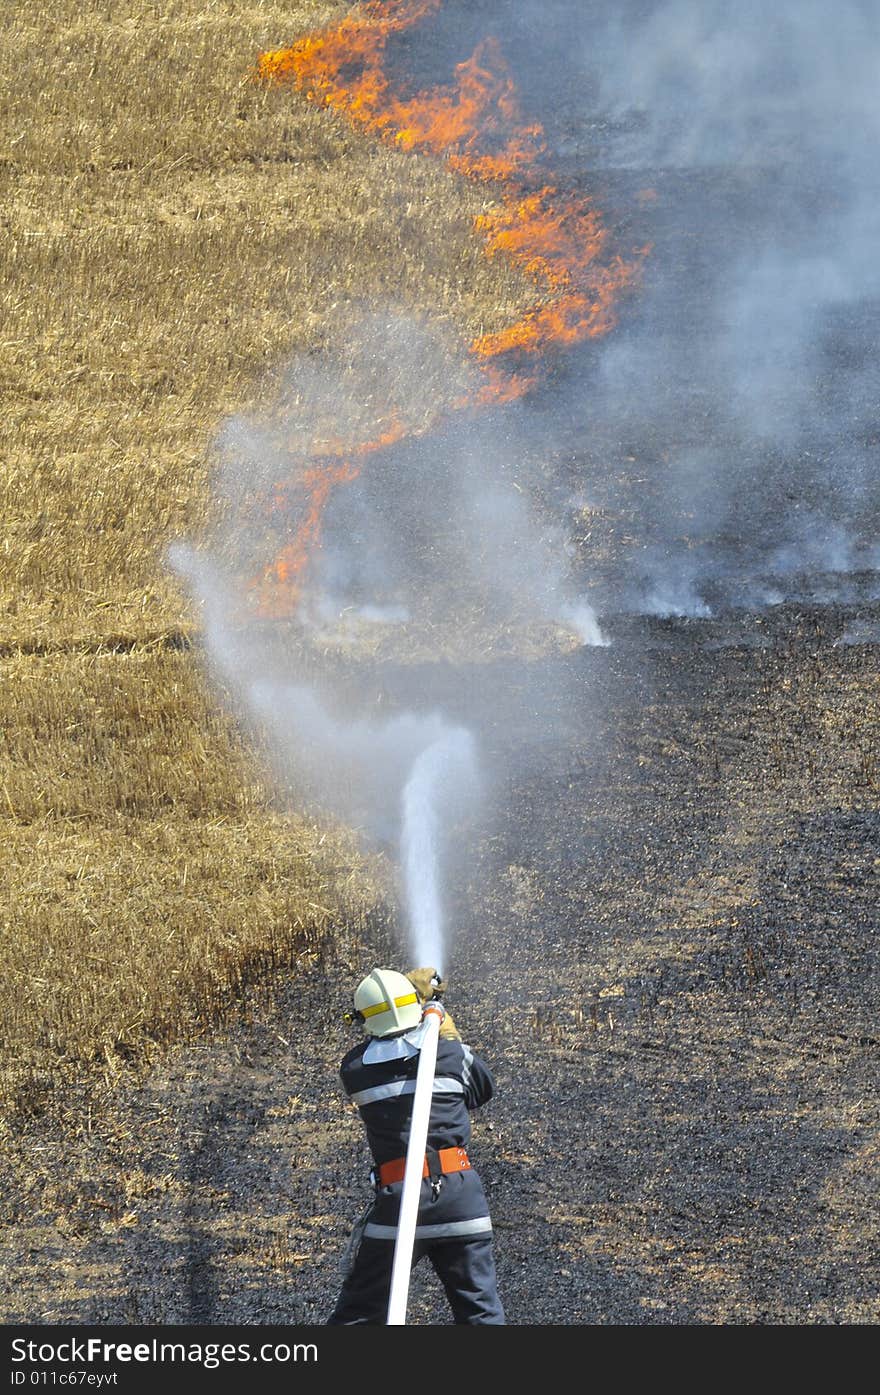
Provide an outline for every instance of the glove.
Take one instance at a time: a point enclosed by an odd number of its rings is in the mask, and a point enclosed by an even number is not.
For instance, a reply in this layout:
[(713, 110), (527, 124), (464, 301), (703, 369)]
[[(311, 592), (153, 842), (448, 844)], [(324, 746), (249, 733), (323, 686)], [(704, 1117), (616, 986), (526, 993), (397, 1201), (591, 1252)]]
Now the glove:
[(425, 967), (407, 971), (406, 976), (414, 986), (422, 1003), (441, 996), (447, 986), (445, 981), (440, 976), (437, 970), (431, 967)]
[(445, 1016), (440, 1026), (439, 1035), (440, 1039), (460, 1041), (462, 1040), (461, 1036), (448, 1009), (445, 1009)]
[[(428, 967), (407, 971), (406, 976), (414, 986), (422, 1003), (439, 998), (446, 988), (446, 981), (440, 977), (436, 969)], [(441, 1039), (462, 1041), (448, 1008), (444, 1004), (445, 1016), (438, 1031)]]

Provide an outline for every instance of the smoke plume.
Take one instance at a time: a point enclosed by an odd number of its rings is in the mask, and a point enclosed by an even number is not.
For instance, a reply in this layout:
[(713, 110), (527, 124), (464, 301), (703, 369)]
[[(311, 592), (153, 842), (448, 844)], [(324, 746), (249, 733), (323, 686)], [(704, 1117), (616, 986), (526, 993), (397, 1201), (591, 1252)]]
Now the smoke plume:
[[(260, 58), (265, 81), (288, 82), (372, 139), (392, 140), (494, 190), (475, 229), (488, 256), (502, 255), (535, 286), (536, 307), (507, 328), (464, 345), (395, 306), (359, 315), (347, 306), (320, 355), (296, 359), (279, 378), (276, 402), (260, 421), (231, 421), (222, 433), (217, 489), (224, 524), (199, 554), (178, 548), (175, 563), (204, 606), (209, 656), (242, 710), (270, 733), (279, 768), (300, 797), (347, 819), (398, 860), (413, 958), (444, 957), (444, 885), (456, 857), (457, 822), (473, 810), (487, 722), (487, 694), (444, 696), (439, 660), (605, 644), (605, 617), (621, 611), (702, 618), (723, 609), (877, 594), (880, 362), (877, 354), (880, 10), (859, 0), (722, 3), (718, 0), (563, 0), (543, 5), (497, 0), (477, 8), (430, 0), (365, 7), (353, 20)], [(358, 678), (358, 662), (427, 664), (414, 704)], [(568, 697), (535, 690), (518, 714), (534, 739)]]
[[(564, 93), (547, 128), (584, 176), (605, 185), (618, 208), (628, 200), (653, 247), (645, 267), (639, 304), (572, 378), (588, 474), (595, 471), (594, 496), (611, 517), (625, 518), (631, 542), (616, 548), (604, 580), (600, 606), (699, 616), (724, 605), (757, 606), (786, 598), (836, 599), (846, 575), (875, 569), (880, 476), (877, 465), (880, 388), (876, 333), (880, 278), (875, 252), (880, 222), (880, 104), (876, 76), (880, 52), (880, 10), (857, 0), (830, 7), (819, 0), (748, 1), (735, 6), (704, 0), (624, 0), (623, 4), (552, 5), (547, 62), (536, 61), (550, 102), (550, 73)], [(531, 95), (537, 100), (542, 79), (533, 77)]]
[[(499, 633), (534, 631), (557, 647), (604, 643), (594, 614), (573, 583), (559, 523), (538, 516), (518, 480), (508, 447), (491, 418), (452, 412), (447, 403), (472, 374), (427, 327), (399, 313), (350, 321), (344, 345), (328, 345), (318, 372), (309, 358), (290, 364), (280, 379), (275, 405), (260, 421), (232, 420), (220, 434), (217, 503), (224, 520), (206, 547), (175, 547), (171, 561), (201, 606), (206, 652), (213, 669), (245, 720), (268, 737), (278, 776), (296, 803), (341, 818), (390, 855), (401, 874), (400, 899), (409, 959), (442, 968), (449, 952), (444, 892), (460, 859), (460, 828), (477, 813), (483, 778), (479, 730), (487, 718), (483, 696), (455, 701), (435, 690), (431, 675), (457, 631), (477, 661)], [(391, 418), (408, 422), (406, 437), (370, 455), (362, 469), (348, 470), (314, 515), (311, 464), (330, 430), (351, 447), (345, 458), (358, 461), (357, 445)], [(283, 618), (264, 612), (263, 568), (280, 548), (296, 563), (290, 537), (305, 543), (304, 568), (296, 574), (296, 610)], [(382, 696), (382, 666), (374, 673), (376, 647), (382, 644), (404, 666), (414, 653), (424, 660), (416, 697)]]

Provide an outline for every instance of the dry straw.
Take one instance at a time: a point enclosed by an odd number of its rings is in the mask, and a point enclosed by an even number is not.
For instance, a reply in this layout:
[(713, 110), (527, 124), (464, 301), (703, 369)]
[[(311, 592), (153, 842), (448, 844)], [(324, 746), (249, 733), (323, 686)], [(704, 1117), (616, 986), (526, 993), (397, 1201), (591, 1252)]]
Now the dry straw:
[(285, 816), (259, 765), (209, 694), (192, 651), (179, 645), (199, 624), (162, 561), (169, 540), (208, 526), (212, 439), (228, 412), (259, 408), (286, 357), (319, 346), (329, 319), (386, 299), (435, 318), (463, 341), (509, 322), (529, 301), (529, 288), (500, 260), (482, 256), (472, 221), (492, 200), (439, 166), (366, 142), (292, 92), (260, 89), (247, 76), (257, 53), (345, 11), (335, 4), (131, 3), (63, 1), (9, 9), (0, 32), (3, 156), (0, 165), (0, 383), (0, 483), (5, 527), (0, 559), (0, 816), (3, 820), (0, 985), (3, 1060), (0, 1103), (25, 1113), (47, 1102), (65, 1079), (112, 1073), (174, 1037), (207, 1030), (235, 1011), (244, 982), (284, 974), (343, 918), (362, 916), (378, 894), (349, 838)]

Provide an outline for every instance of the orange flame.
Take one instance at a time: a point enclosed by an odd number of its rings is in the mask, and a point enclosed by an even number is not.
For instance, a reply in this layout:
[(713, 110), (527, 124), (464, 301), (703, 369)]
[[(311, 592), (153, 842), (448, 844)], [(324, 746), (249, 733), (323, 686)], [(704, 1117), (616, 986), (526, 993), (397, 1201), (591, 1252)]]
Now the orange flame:
[[(541, 174), (546, 150), (542, 126), (523, 120), (515, 87), (496, 40), (487, 37), (469, 59), (456, 67), (454, 85), (406, 97), (394, 94), (383, 66), (387, 40), (440, 10), (441, 0), (370, 0), (338, 23), (306, 36), (290, 47), (259, 55), (257, 77), (264, 82), (294, 84), (312, 100), (341, 113), (355, 126), (402, 149), (442, 156), (452, 168), (471, 179), (498, 183), (502, 206), (475, 219), (488, 256), (504, 255), (536, 285), (540, 300), (511, 326), (474, 338), (468, 350), (485, 375), (482, 387), (454, 404), (459, 408), (502, 403), (521, 397), (538, 382), (535, 368), (517, 372), (495, 363), (538, 359), (552, 347), (565, 347), (607, 333), (615, 323), (614, 303), (619, 293), (634, 282), (647, 248), (629, 260), (607, 255), (608, 232), (588, 197), (560, 194)], [(310, 548), (320, 545), (321, 515), (334, 486), (358, 473), (344, 474), (330, 464), (315, 464), (299, 481), (307, 496), (307, 509), (295, 536), (263, 578), (263, 588), (288, 589), (287, 614), (295, 608)], [(388, 443), (384, 438), (357, 448), (362, 455)]]
[[(304, 573), (311, 555), (321, 544), (324, 508), (336, 485), (355, 479), (359, 473), (358, 467), (347, 462), (336, 466), (316, 464), (308, 469), (297, 479), (296, 484), (305, 496), (305, 505), (294, 535), (260, 579), (251, 585), (257, 593), (258, 613), (264, 619), (283, 619), (291, 613), (291, 606), (298, 598)], [(288, 504), (286, 490), (276, 486), (276, 506), (280, 508)]]
[[(505, 70), (496, 40), (484, 39), (470, 59), (456, 67), (457, 86), (404, 100), (393, 95), (382, 66), (387, 37), (409, 28), (440, 8), (441, 0), (381, 0), (361, 6), (360, 11), (286, 49), (260, 54), (257, 75), (266, 82), (293, 81), (309, 98), (344, 113), (352, 123), (407, 150), (419, 150), (446, 156), (454, 168), (479, 179), (504, 179), (533, 160), (540, 147), (541, 128), (536, 124), (517, 127), (519, 116), (513, 80)], [(479, 147), (496, 136), (500, 147), (491, 153)], [(359, 64), (360, 75), (346, 80), (343, 74)]]
[(398, 418), (392, 417), (385, 429), (372, 441), (361, 444), (353, 453), (349, 444), (333, 440), (325, 442), (322, 454), (306, 469), (291, 480), (276, 484), (272, 502), (277, 511), (290, 511), (293, 496), (300, 496), (299, 522), (293, 536), (285, 545), (274, 561), (250, 587), (256, 598), (257, 613), (264, 619), (281, 619), (289, 617), (296, 608), (307, 567), (315, 551), (321, 547), (324, 509), (337, 485), (355, 480), (360, 475), (360, 465), (348, 460), (338, 464), (331, 463), (329, 458), (351, 453), (361, 456), (386, 448), (403, 438), (407, 430)]

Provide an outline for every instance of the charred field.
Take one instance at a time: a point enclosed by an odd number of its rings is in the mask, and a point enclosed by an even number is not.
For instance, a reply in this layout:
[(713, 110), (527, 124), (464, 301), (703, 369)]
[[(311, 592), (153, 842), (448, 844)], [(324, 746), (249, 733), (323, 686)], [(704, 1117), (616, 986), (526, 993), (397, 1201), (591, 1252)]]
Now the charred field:
[[(878, 858), (877, 682), (872, 657), (878, 606), (781, 608), (762, 617), (628, 622), (611, 646), (527, 664), (511, 659), (447, 672), (453, 695), (472, 681), (486, 700), (483, 739), (507, 769), (500, 815), (478, 832), (456, 897), (457, 940), (449, 1001), (466, 1036), (495, 1067), (499, 1094), (475, 1125), (475, 1155), (491, 1196), (502, 1294), (512, 1323), (870, 1323), (876, 1321), (877, 1160), (876, 885)], [(354, 937), (345, 930), (268, 1005), (259, 997), (245, 1004), (245, 1021), (215, 1039), (171, 1051), (141, 1086), (117, 1089), (110, 1112), (81, 1121), (77, 1136), (30, 1129), (15, 1149), (5, 1269), (7, 1319), (55, 1322), (321, 1323), (327, 1315), (349, 1226), (369, 1197), (361, 1128), (339, 1093), (335, 1068), (351, 1037), (342, 1021), (350, 981), (367, 959), (399, 958), (397, 930), (379, 918)], [(529, 707), (575, 685), (581, 700), (534, 740)], [(417, 1269), (411, 1321), (444, 1322), (443, 1294)], [(373, 676), (378, 698), (413, 702), (419, 668)]]
[[(417, 570), (429, 599), (409, 623), (371, 631), (362, 648), (307, 640), (305, 664), (352, 714), (442, 713), (475, 731), (487, 779), (483, 805), (462, 811), (450, 903), (449, 1004), (465, 1037), (493, 1067), (499, 1093), (474, 1122), (474, 1155), (491, 1201), (501, 1293), (510, 1324), (875, 1324), (880, 1316), (880, 1126), (877, 914), (880, 855), (877, 288), (863, 267), (864, 201), (845, 180), (823, 183), (836, 142), (808, 159), (774, 105), (766, 150), (743, 159), (727, 111), (695, 135), (678, 105), (658, 136), (650, 112), (666, 91), (642, 60), (640, 102), (614, 102), (593, 72), (581, 107), (565, 98), (584, 59), (569, 35), (607, 7), (561, 3), (544, 37), (544, 65), (523, 62), (530, 7), (443, 5), (426, 49), (415, 31), (396, 40), (392, 62), (418, 84), (445, 81), (461, 53), (499, 26), (524, 109), (541, 111), (558, 189), (595, 198), (621, 258), (651, 247), (602, 336), (547, 355), (529, 395), (381, 452), (326, 507), (326, 543), (348, 536), (370, 557), (352, 522), (387, 508), (400, 576)], [(12, 971), (2, 989), (31, 1036), (7, 1029), (5, 1070), (24, 1102), (3, 1134), (1, 1318), (7, 1323), (322, 1324), (333, 1304), (349, 1228), (370, 1198), (362, 1128), (337, 1084), (352, 984), (375, 962), (405, 965), (392, 840), (360, 846), (355, 833), (302, 813), (207, 678), (207, 638), (163, 559), (169, 539), (199, 533), (215, 504), (207, 461), (216, 421), (264, 406), (258, 376), (294, 349), (311, 360), (340, 304), (401, 304), (473, 343), (527, 311), (535, 290), (508, 264), (475, 251), (473, 225), (493, 197), (434, 162), (371, 144), (298, 94), (255, 91), (240, 63), (288, 33), (287, 12), (244, 18), (234, 5), (208, 25), (194, 4), (136, 35), (126, 14), (84, 36), (73, 6), (58, 51), (83, 69), (115, 52), (154, 83), (108, 127), (106, 101), (73, 82), (43, 146), (30, 134), (21, 160), (22, 283), (8, 373), (21, 449), (4, 476), (11, 515), (0, 661), (11, 697), (2, 755)], [(428, 473), (443, 456), (465, 459), (475, 429), (498, 474), (557, 540), (609, 643), (587, 647), (532, 613), (466, 592), (426, 520), (425, 480), (447, 506), (456, 480)], [(443, 1293), (423, 1265), (415, 1274), (411, 1322), (447, 1322)], [(640, 28), (690, 7), (630, 0), (618, 10), (640, 44)], [(176, 112), (168, 145), (137, 104), (148, 90), (154, 109)], [(22, 288), (50, 272), (45, 325)], [(340, 19), (345, 5), (297, 10), (299, 28)], [(104, 306), (85, 351), (67, 321)], [(291, 653), (289, 616), (258, 620)], [(616, 31), (602, 28), (596, 64), (615, 61)], [(85, 975), (101, 1010), (70, 1007)], [(210, 89), (191, 91), (192, 37)], [(378, 597), (355, 567), (355, 601)]]

